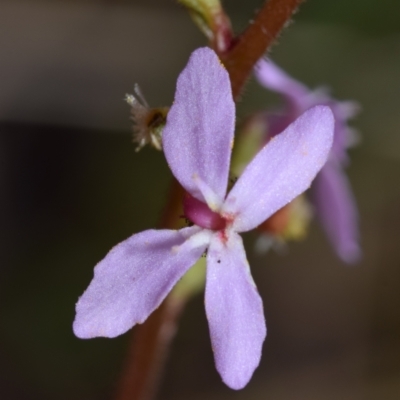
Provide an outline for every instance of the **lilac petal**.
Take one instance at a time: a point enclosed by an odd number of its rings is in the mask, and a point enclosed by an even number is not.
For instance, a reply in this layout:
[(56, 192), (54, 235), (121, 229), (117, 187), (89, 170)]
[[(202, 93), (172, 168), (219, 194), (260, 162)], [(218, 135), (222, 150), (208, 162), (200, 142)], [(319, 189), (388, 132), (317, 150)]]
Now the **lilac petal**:
[(226, 194), (235, 119), (235, 107), (232, 96), (229, 76), (214, 51), (208, 48), (200, 48), (192, 53), (187, 65), (178, 78), (174, 102), (167, 116), (167, 120), (163, 133), (163, 148), (168, 163), (173, 173), (182, 186), (196, 198), (205, 202), (204, 197), (192, 177), (197, 176), (208, 185), (218, 197), (221, 204)]
[(318, 172), (325, 163), (332, 145), (334, 126), (334, 120), (330, 108), (326, 106), (316, 106), (307, 111), (294, 122), (282, 133), (271, 139), (246, 168), (228, 195), (222, 209), (222, 213), (234, 216), (233, 228), (238, 232), (251, 230), (307, 189)]
[(223, 203), (223, 199), (209, 187), (206, 182), (201, 179), (197, 174), (193, 174), (193, 181), (204, 199), (208, 207), (215, 212), (219, 211)]
[(77, 302), (76, 309), (76, 316), (73, 327), (75, 335), (81, 338), (106, 337), (115, 337), (125, 332), (137, 323), (142, 323), (153, 310), (157, 308), (172, 288), (181, 277), (199, 258), (205, 250), (210, 240), (210, 233), (195, 226), (177, 231), (167, 230), (148, 230), (132, 236), (114, 247), (103, 260), (98, 263), (94, 271), (94, 278), (87, 289)]
[(222, 238), (217, 233), (212, 240), (207, 255), (207, 277), (205, 299), (205, 303), (216, 367), (226, 385), (234, 389), (241, 389), (247, 384), (260, 361), (262, 345), (266, 335), (266, 329), (262, 302), (251, 275), (241, 237), (232, 231), (227, 238)]
[(306, 86), (291, 77), (270, 60), (260, 59), (254, 69), (255, 76), (261, 85), (268, 89), (276, 92), (284, 96), (291, 105), (297, 108), (302, 103), (304, 103), (304, 99), (309, 95), (310, 91)]
[(356, 115), (359, 111), (360, 107), (355, 101), (344, 101), (340, 102), (331, 100), (329, 105), (331, 106), (335, 119), (335, 127), (334, 140), (331, 152), (331, 157), (335, 159), (343, 165), (347, 165), (349, 161), (347, 153), (347, 149), (354, 144), (352, 142), (356, 136), (355, 132), (352, 128), (348, 126), (348, 120)]
[(361, 256), (361, 251), (359, 245), (358, 216), (356, 204), (348, 181), (346, 176), (339, 166), (329, 161), (317, 176), (312, 186), (312, 198), (319, 218), (339, 257), (344, 261), (348, 263), (353, 263), (359, 260)]

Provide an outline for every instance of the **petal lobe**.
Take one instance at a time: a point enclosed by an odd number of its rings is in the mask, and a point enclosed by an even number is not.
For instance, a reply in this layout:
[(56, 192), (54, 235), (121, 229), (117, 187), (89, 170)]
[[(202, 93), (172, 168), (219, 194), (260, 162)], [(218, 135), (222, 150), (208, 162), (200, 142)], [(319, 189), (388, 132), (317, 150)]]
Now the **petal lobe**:
[(94, 277), (88, 288), (79, 299), (76, 306), (76, 315), (73, 327), (75, 335), (81, 338), (106, 337), (115, 337), (125, 332), (137, 323), (142, 323), (159, 305), (179, 279), (197, 260), (205, 250), (208, 244), (210, 235), (196, 226), (178, 231), (164, 230), (149, 230), (134, 235), (114, 247), (95, 268)]
[(206, 310), (216, 367), (224, 382), (233, 389), (241, 389), (247, 384), (260, 361), (262, 345), (266, 335), (266, 329), (262, 302), (250, 273), (249, 267), (241, 238), (235, 232), (230, 232), (224, 241), (217, 233), (212, 240), (207, 255), (207, 275), (205, 299), (206, 303)]
[(236, 231), (247, 231), (253, 229), (308, 188), (318, 172), (325, 164), (332, 145), (334, 126), (334, 119), (330, 108), (326, 106), (315, 106), (307, 111), (280, 134), (271, 139), (267, 144), (248, 165), (228, 195), (222, 209), (222, 213), (230, 213), (236, 216), (233, 226)]
[(229, 76), (214, 51), (208, 48), (200, 48), (193, 52), (187, 65), (178, 78), (174, 102), (167, 116), (167, 121), (163, 133), (163, 148), (168, 163), (173, 173), (180, 183), (192, 195), (205, 203), (206, 199), (193, 178), (197, 176), (208, 185), (212, 192), (218, 196), (218, 203), (222, 204), (227, 188), (231, 149), (230, 145), (233, 139), (235, 116), (235, 106), (233, 101)]

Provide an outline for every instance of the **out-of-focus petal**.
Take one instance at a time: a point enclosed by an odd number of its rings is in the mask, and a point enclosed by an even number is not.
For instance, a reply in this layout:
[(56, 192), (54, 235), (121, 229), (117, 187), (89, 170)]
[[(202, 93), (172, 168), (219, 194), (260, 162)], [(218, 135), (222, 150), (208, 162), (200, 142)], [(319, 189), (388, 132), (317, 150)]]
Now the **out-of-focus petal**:
[(263, 342), (266, 335), (266, 329), (262, 302), (251, 276), (242, 240), (236, 233), (231, 232), (227, 238), (222, 238), (218, 233), (212, 240), (207, 255), (207, 277), (205, 299), (205, 303), (216, 367), (224, 382), (233, 389), (241, 389), (247, 384), (260, 360)]
[(332, 100), (333, 103), (335, 103), (335, 109), (334, 113), (336, 118), (345, 121), (349, 119), (351, 119), (358, 115), (361, 110), (361, 107), (359, 103), (353, 100), (340, 101)]
[(330, 108), (325, 106), (316, 106), (304, 113), (282, 133), (274, 137), (256, 156), (246, 168), (227, 197), (222, 209), (222, 213), (234, 216), (233, 228), (239, 232), (253, 229), (278, 210), (306, 190), (325, 163), (332, 145), (334, 126), (334, 120)]
[(307, 87), (287, 74), (269, 59), (260, 59), (257, 63), (254, 69), (255, 76), (261, 85), (268, 89), (276, 92), (284, 96), (291, 105), (298, 107), (301, 102), (311, 93)]
[(359, 260), (361, 256), (361, 251), (359, 245), (358, 212), (350, 185), (345, 174), (338, 165), (331, 162), (328, 162), (318, 175), (312, 185), (312, 198), (316, 211), (327, 234), (334, 248), (341, 259), (348, 263), (353, 263)]
[(347, 153), (347, 149), (353, 145), (356, 135), (355, 130), (348, 126), (348, 119), (352, 118), (359, 112), (360, 106), (355, 101), (339, 101), (331, 100), (329, 104), (333, 112), (335, 119), (335, 126), (334, 139), (330, 157), (342, 165), (347, 165), (349, 161)]
[(214, 51), (208, 48), (200, 48), (192, 53), (187, 65), (178, 78), (174, 102), (167, 116), (167, 122), (163, 132), (163, 149), (169, 165), (174, 175), (185, 189), (201, 201), (205, 201), (204, 197), (193, 180), (193, 176), (197, 176), (209, 186), (218, 196), (221, 202), (225, 196), (227, 187), (231, 150), (233, 139), (235, 116), (235, 107), (232, 96), (229, 76)]
[(190, 227), (179, 231), (165, 230), (148, 230), (132, 236), (114, 247), (103, 260), (98, 263), (94, 271), (94, 278), (87, 289), (77, 302), (76, 309), (76, 316), (73, 327), (75, 335), (81, 338), (106, 337), (115, 337), (125, 332), (137, 323), (142, 323), (154, 309), (156, 309), (172, 288), (181, 277), (199, 258), (205, 250), (209, 242), (211, 232), (195, 227)]

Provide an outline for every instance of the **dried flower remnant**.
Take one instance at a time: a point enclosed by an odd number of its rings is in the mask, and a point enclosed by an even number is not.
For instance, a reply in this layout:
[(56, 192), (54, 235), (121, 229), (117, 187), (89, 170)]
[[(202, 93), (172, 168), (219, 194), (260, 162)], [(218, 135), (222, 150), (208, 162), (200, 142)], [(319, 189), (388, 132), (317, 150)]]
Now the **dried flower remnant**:
[(179, 280), (206, 250), (207, 271), (205, 297), (205, 305), (216, 366), (224, 382), (233, 389), (243, 388), (248, 382), (259, 363), (266, 329), (262, 302), (251, 275), (240, 233), (254, 228), (309, 187), (310, 183), (326, 161), (331, 147), (334, 127), (332, 113), (328, 107), (318, 106), (307, 111), (284, 131), (265, 146), (249, 164), (227, 195), (227, 188), (235, 119), (235, 108), (228, 74), (213, 51), (206, 47), (194, 51), (187, 65), (178, 78), (175, 100), (169, 112), (163, 134), (163, 150), (173, 174), (187, 192), (184, 202), (184, 214), (195, 225), (178, 230), (148, 230), (134, 235), (114, 247), (95, 268), (93, 280), (76, 305), (76, 316), (73, 328), (79, 338), (91, 338), (99, 336), (114, 337), (124, 333), (134, 325), (143, 322), (159, 305)]
[(300, 115), (310, 108), (316, 105), (325, 105), (331, 107), (335, 120), (335, 126), (333, 144), (327, 163), (317, 176), (311, 188), (311, 198), (317, 214), (338, 256), (344, 261), (350, 263), (356, 262), (362, 256), (359, 244), (358, 213), (351, 187), (344, 171), (349, 162), (346, 150), (356, 142), (356, 133), (348, 124), (348, 120), (358, 114), (359, 108), (357, 103), (350, 101), (338, 101), (330, 97), (326, 90), (319, 88), (313, 92), (305, 86), (288, 75), (270, 60), (261, 59), (255, 67), (255, 75), (261, 85), (282, 95), (286, 104), (282, 110), (267, 115), (268, 125), (268, 137), (272, 137), (282, 131)]
[(138, 84), (135, 84), (134, 89), (134, 94), (127, 94), (125, 98), (126, 102), (132, 107), (131, 112), (132, 116), (131, 119), (133, 123), (133, 141), (138, 144), (136, 151), (138, 151), (148, 143), (158, 150), (162, 150), (162, 131), (165, 125), (167, 113), (168, 113), (168, 107), (150, 108), (143, 95)]

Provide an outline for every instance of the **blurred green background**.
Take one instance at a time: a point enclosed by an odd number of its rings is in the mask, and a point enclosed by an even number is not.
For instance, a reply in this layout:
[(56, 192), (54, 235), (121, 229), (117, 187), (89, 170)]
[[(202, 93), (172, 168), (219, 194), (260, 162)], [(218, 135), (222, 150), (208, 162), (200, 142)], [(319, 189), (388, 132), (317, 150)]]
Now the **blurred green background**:
[[(94, 265), (118, 242), (143, 229), (154, 227), (161, 211), (170, 176), (162, 155), (147, 148), (136, 154), (131, 143), (129, 108), (122, 100), (137, 81), (152, 106), (171, 104), (176, 78), (193, 49), (206, 43), (181, 7), (168, 0), (115, 1), (42, 1), (1, 0), (0, 25), (0, 186), (1, 248), (0, 311), (0, 399), (110, 399), (117, 383), (130, 333), (114, 340), (78, 341), (71, 332), (75, 301), (91, 280)], [(237, 393), (223, 386), (214, 367), (202, 297), (193, 298), (183, 315), (157, 398), (162, 399), (267, 399), (271, 400), (328, 399), (400, 399), (400, 390), (400, 60), (400, 3), (392, 0), (336, 0), (308, 0), (269, 54), (287, 71), (310, 86), (328, 85), (336, 98), (358, 100), (364, 109), (353, 125), (361, 132), (361, 145), (351, 152), (352, 164), (348, 172), (360, 207), (363, 260), (358, 266), (346, 266), (336, 258), (319, 226), (314, 222), (308, 240), (290, 245), (286, 253), (258, 256), (251, 251), (256, 237), (249, 233), (245, 238), (253, 275), (263, 298), (268, 330), (261, 363), (248, 387)], [(250, 82), (239, 106), (239, 120), (251, 112), (272, 103), (277, 99)], [(262, 0), (224, 2), (238, 32), (245, 26)]]

